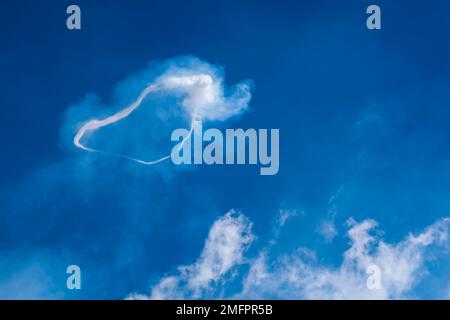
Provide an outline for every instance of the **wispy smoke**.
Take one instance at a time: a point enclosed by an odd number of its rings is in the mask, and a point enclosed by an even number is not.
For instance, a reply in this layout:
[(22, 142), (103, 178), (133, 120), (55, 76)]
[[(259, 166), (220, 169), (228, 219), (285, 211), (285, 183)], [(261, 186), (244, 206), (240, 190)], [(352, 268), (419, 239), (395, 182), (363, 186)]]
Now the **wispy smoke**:
[(148, 96), (152, 94), (175, 95), (179, 108), (178, 113), (183, 113), (187, 115), (191, 123), (190, 133), (179, 146), (180, 149), (192, 133), (194, 120), (215, 120), (222, 121), (239, 114), (247, 109), (251, 96), (249, 82), (241, 82), (228, 90), (224, 87), (223, 80), (218, 68), (196, 58), (190, 57), (184, 57), (165, 62), (166, 68), (158, 77), (144, 87), (140, 94), (132, 103), (109, 116), (99, 119), (91, 119), (83, 123), (74, 137), (73, 142), (75, 146), (89, 152), (97, 152), (122, 157), (146, 165), (154, 164), (170, 158), (170, 154), (156, 160), (148, 161), (126, 155), (118, 152), (114, 153), (103, 151), (99, 149), (87, 146), (83, 141), (86, 134), (118, 122), (126, 118), (137, 109)]

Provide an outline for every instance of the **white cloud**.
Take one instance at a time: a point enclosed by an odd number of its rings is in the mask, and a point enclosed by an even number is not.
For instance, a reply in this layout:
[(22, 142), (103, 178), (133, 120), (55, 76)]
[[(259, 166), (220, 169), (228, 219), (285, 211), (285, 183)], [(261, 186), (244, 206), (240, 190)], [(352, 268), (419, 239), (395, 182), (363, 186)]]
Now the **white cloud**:
[(297, 217), (301, 214), (298, 210), (292, 209), (280, 209), (278, 217), (277, 225), (280, 227), (283, 227), (288, 220), (292, 218)]
[[(392, 299), (408, 297), (409, 292), (422, 278), (426, 272), (425, 262), (427, 258), (426, 249), (433, 245), (441, 245), (448, 240), (448, 230), (450, 219), (445, 218), (430, 226), (417, 236), (410, 234), (404, 240), (390, 245), (370, 234), (378, 224), (372, 220), (366, 220), (359, 223), (350, 220), (349, 224), (350, 228), (347, 234), (350, 240), (350, 248), (344, 252), (342, 264), (337, 269), (320, 265), (312, 256), (306, 257), (303, 252), (296, 251), (292, 254), (279, 257), (270, 262), (267, 253), (261, 254), (252, 264), (251, 269), (244, 282), (244, 288), (239, 297), (250, 298), (264, 298), (268, 296), (289, 299)], [(371, 265), (377, 265), (381, 270), (381, 278), (382, 286), (380, 290), (369, 290), (366, 285), (367, 279), (366, 268)]]
[[(178, 274), (165, 276), (152, 288), (150, 297), (139, 295), (132, 295), (128, 298), (172, 299), (223, 298), (223, 293), (232, 280), (231, 271), (242, 272), (243, 282), (239, 293), (230, 298), (259, 299), (398, 299), (413, 296), (412, 290), (423, 278), (427, 272), (426, 263), (430, 256), (430, 248), (448, 244), (448, 233), (450, 218), (444, 218), (431, 225), (418, 235), (410, 234), (403, 240), (392, 244), (387, 243), (380, 238), (376, 221), (370, 219), (359, 222), (349, 219), (347, 223), (348, 228), (349, 248), (343, 252), (343, 260), (339, 266), (333, 267), (321, 264), (314, 251), (307, 248), (298, 248), (291, 253), (274, 256), (271, 252), (275, 243), (271, 243), (260, 251), (256, 258), (246, 259), (244, 254), (254, 238), (251, 232), (251, 223), (244, 215), (231, 211), (213, 223), (202, 252), (196, 262), (190, 265), (178, 267)], [(381, 288), (371, 291), (367, 286), (368, 277), (367, 268), (375, 264), (381, 271)], [(250, 268), (238, 268), (238, 264), (248, 264)]]
[[(244, 260), (244, 253), (253, 240), (253, 236), (251, 232), (252, 225), (245, 216), (233, 210), (232, 210), (215, 221), (210, 230), (201, 254), (195, 263), (188, 265), (178, 267), (178, 273), (175, 275), (169, 275), (160, 280), (152, 289), (150, 299), (170, 299), (193, 298), (200, 298), (209, 293), (219, 281), (224, 280), (234, 266), (241, 264)], [(139, 295), (133, 295), (129, 298), (145, 298), (145, 296)]]
[(333, 241), (333, 239), (337, 236), (338, 232), (335, 223), (335, 218), (337, 214), (337, 203), (338, 199), (344, 190), (344, 185), (341, 185), (336, 192), (336, 193), (331, 196), (328, 202), (329, 206), (328, 210), (327, 217), (320, 222), (317, 228), (317, 232), (324, 238), (325, 242), (329, 243)]
[(287, 221), (291, 219), (305, 214), (301, 211), (294, 209), (280, 209), (277, 218), (273, 232), (272, 238), (270, 241), (270, 246), (272, 246), (276, 245), (282, 229), (287, 222)]

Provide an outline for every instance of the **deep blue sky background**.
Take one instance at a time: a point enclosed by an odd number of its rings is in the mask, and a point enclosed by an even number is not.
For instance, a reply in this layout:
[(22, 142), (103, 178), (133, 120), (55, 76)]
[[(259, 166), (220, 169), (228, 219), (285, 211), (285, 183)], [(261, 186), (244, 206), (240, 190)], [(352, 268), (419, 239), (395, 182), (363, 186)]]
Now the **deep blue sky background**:
[[(380, 222), (387, 241), (399, 241), (410, 231), (418, 232), (439, 218), (450, 214), (450, 150), (448, 146), (450, 135), (450, 57), (448, 1), (156, 1), (78, 1), (82, 14), (82, 31), (68, 31), (65, 26), (67, 1), (2, 1), (0, 5), (0, 120), (0, 143), (2, 147), (0, 162), (0, 282), (4, 282), (31, 264), (30, 277), (39, 272), (47, 274), (52, 291), (69, 298), (121, 298), (133, 291), (145, 292), (154, 278), (198, 256), (211, 223), (231, 208), (240, 208), (254, 223), (255, 233), (259, 235), (255, 250), (269, 238), (279, 208), (294, 208), (306, 214), (288, 225), (280, 240), (286, 248), (308, 246), (319, 252), (325, 264), (337, 265), (348, 243), (342, 236), (327, 244), (315, 230), (319, 222), (328, 216), (330, 198), (342, 187), (336, 202), (337, 211), (335, 222), (339, 229), (350, 216), (358, 220), (372, 218)], [(225, 68), (227, 83), (235, 83), (243, 79), (253, 79), (255, 86), (250, 112), (234, 123), (232, 127), (281, 128), (280, 170), (277, 176), (261, 177), (256, 167), (204, 167), (179, 172), (168, 178), (154, 177), (152, 169), (112, 159), (94, 159), (101, 164), (84, 182), (69, 183), (76, 172), (67, 172), (60, 162), (70, 162), (78, 153), (66, 146), (60, 132), (66, 109), (92, 91), (108, 102), (116, 83), (147, 67), (149, 62), (188, 53)], [(73, 263), (81, 265), (86, 284), (81, 292), (68, 292), (65, 288), (65, 266)], [(447, 258), (434, 267), (432, 287), (423, 290), (432, 297), (448, 280), (450, 262)], [(373, 2), (382, 7), (382, 31), (369, 31), (365, 26), (365, 9)], [(9, 293), (0, 292), (0, 297), (7, 297)], [(57, 182), (65, 174), (64, 184)]]

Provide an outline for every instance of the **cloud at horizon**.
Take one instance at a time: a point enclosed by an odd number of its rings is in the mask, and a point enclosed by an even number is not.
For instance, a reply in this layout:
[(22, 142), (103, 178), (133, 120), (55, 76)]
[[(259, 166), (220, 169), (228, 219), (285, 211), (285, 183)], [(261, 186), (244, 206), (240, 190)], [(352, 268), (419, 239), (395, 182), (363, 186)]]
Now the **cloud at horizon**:
[[(200, 257), (192, 264), (177, 267), (177, 273), (164, 276), (151, 286), (151, 295), (132, 293), (126, 299), (294, 299), (396, 299), (421, 298), (420, 293), (412, 293), (413, 289), (422, 281), (426, 281), (428, 264), (433, 260), (433, 249), (439, 249), (437, 254), (439, 258), (449, 254), (450, 243), (449, 238), (450, 217), (440, 219), (416, 235), (411, 233), (396, 243), (386, 243), (381, 237), (377, 222), (370, 219), (358, 222), (348, 218), (346, 236), (349, 240), (349, 248), (343, 252), (341, 264), (336, 267), (322, 265), (316, 253), (309, 248), (303, 247), (284, 249), (288, 252), (274, 257), (271, 251), (274, 245), (273, 240), (253, 257), (244, 256), (256, 235), (251, 232), (252, 223), (242, 214), (232, 210), (215, 221), (210, 230)], [(368, 271), (371, 266), (377, 266), (381, 272), (381, 288), (370, 289), (367, 284), (370, 275)], [(241, 282), (238, 293), (228, 294), (229, 287), (241, 272)], [(435, 298), (446, 299), (446, 295)], [(281, 221), (280, 228), (284, 225), (285, 221)], [(244, 263), (248, 268), (241, 268)]]

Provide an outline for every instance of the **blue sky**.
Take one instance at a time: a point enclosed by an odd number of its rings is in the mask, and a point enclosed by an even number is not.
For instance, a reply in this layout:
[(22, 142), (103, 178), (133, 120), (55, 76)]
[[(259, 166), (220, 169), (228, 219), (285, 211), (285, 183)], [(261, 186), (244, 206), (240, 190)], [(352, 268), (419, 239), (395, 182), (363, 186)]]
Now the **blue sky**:
[[(0, 298), (122, 299), (136, 292), (144, 297), (173, 297), (173, 291), (190, 298), (247, 297), (278, 298), (402, 297), (443, 298), (450, 297), (450, 255), (442, 229), (448, 229), (450, 179), (449, 160), (450, 53), (448, 12), (450, 5), (445, 1), (376, 1), (382, 12), (382, 30), (370, 31), (365, 27), (367, 1), (340, 1), (126, 1), (77, 1), (82, 13), (82, 30), (69, 32), (65, 26), (67, 1), (41, 1), (1, 2), (0, 11), (2, 49), (0, 63), (0, 106), (2, 156), (0, 167)], [(143, 166), (126, 160), (77, 150), (71, 143), (79, 123), (127, 105), (173, 58), (188, 55), (222, 69), (226, 88), (246, 79), (252, 82), (252, 96), (248, 110), (239, 116), (213, 125), (223, 128), (280, 128), (280, 170), (276, 176), (260, 176), (256, 166), (200, 166), (180, 169), (168, 162), (157, 166)], [(171, 123), (158, 124), (153, 110), (148, 107), (125, 123), (97, 136), (97, 142), (112, 152), (139, 152), (152, 158), (169, 142)], [(363, 287), (366, 281), (359, 266), (370, 260), (385, 269), (385, 290), (372, 297)], [(65, 269), (70, 264), (78, 264), (82, 271), (82, 290), (67, 291)], [(218, 234), (229, 234), (233, 255), (213, 260)], [(203, 282), (191, 282), (213, 263), (222, 267)], [(273, 280), (273, 274), (285, 274), (295, 269), (301, 281), (281, 277), (279, 282)], [(390, 270), (392, 254), (405, 263), (404, 268)], [(325, 274), (333, 291), (319, 288), (318, 279)], [(249, 277), (260, 273), (267, 287)], [(365, 250), (348, 258), (359, 243)], [(267, 272), (248, 272), (253, 268), (264, 265)], [(160, 286), (167, 279), (173, 279), (169, 287)], [(366, 232), (375, 237), (364, 243)], [(177, 266), (188, 266), (183, 274)], [(280, 225), (282, 215), (288, 220)]]

